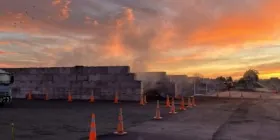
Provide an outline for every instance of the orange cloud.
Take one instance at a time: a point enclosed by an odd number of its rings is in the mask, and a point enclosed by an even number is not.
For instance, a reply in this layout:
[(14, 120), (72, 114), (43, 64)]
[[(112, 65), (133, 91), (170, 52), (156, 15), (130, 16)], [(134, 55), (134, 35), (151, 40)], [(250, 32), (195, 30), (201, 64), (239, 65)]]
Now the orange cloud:
[(157, 61), (157, 63), (164, 64), (172, 63), (176, 63), (184, 61), (192, 60), (193, 61), (201, 59), (205, 59), (205, 57), (203, 53), (192, 53), (192, 54), (185, 56), (176, 56), (164, 58)]
[(98, 21), (91, 18), (87, 16), (86, 15), (84, 23), (87, 24), (97, 26), (99, 24)]
[(17, 66), (10, 64), (0, 63), (0, 68), (12, 68)]
[(0, 54), (5, 54), (7, 52), (1, 51), (0, 50)]
[(59, 16), (61, 20), (65, 20), (69, 18), (71, 9), (70, 10), (69, 4), (70, 6), (71, 2), (70, 0), (63, 0), (65, 1), (59, 0), (53, 0), (52, 3), (53, 6), (59, 6), (62, 8), (58, 11), (60, 11), (59, 14)]
[(126, 18), (130, 23), (134, 21), (135, 19), (135, 17), (132, 9), (130, 8), (125, 8), (125, 16)]
[(200, 28), (188, 37), (188, 44), (195, 44), (199, 45), (203, 44), (210, 45), (219, 45), (238, 44), (242, 44), (247, 42), (264, 41), (271, 41), (276, 39), (275, 33), (280, 27), (280, 16), (276, 13), (280, 13), (280, 1), (270, 0), (266, 0), (265, 4), (260, 7), (260, 8), (253, 11), (249, 11), (246, 13), (239, 13), (237, 12), (231, 15), (227, 15), (219, 19), (213, 23), (203, 28)]
[(0, 50), (0, 55), (3, 54), (17, 54), (15, 52), (11, 52), (3, 51)]
[(71, 1), (70, 0), (66, 0), (63, 6), (63, 7), (60, 12), (61, 18), (65, 20), (66, 19), (68, 19), (70, 15), (70, 11), (71, 11), (69, 7), (69, 6), (71, 3)]
[(0, 45), (6, 45), (10, 43), (7, 41), (0, 41)]
[(63, 1), (59, 0), (53, 0), (52, 3), (52, 5), (56, 6), (57, 5), (58, 5)]

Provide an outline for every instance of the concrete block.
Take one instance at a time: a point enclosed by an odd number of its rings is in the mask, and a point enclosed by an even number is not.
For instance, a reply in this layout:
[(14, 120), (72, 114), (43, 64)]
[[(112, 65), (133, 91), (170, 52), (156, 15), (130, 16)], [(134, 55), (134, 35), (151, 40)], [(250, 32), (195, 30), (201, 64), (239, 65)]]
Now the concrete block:
[(55, 75), (53, 75), (53, 81), (56, 82), (62, 82), (60, 81), (64, 82), (69, 81), (67, 79), (67, 75), (57, 74)]
[(78, 88), (82, 87), (83, 81), (71, 81), (70, 84), (70, 88)]
[(82, 87), (85, 88), (92, 88), (96, 86), (94, 82), (88, 81), (82, 81)]
[(126, 74), (124, 75), (117, 75), (117, 81), (134, 81), (134, 77), (135, 79), (134, 74)]
[(83, 74), (84, 67), (82, 66), (74, 66), (76, 67), (71, 67), (70, 70), (70, 74)]
[(45, 81), (53, 81), (54, 79), (54, 75), (52, 74), (42, 74), (42, 80)]
[(96, 69), (96, 73), (103, 75), (108, 74), (108, 71), (109, 67), (102, 66), (100, 67), (95, 67)]
[(100, 80), (100, 75), (93, 74), (95, 75), (92, 74), (90, 75), (89, 76), (89, 81), (96, 81)]
[(62, 74), (70, 74), (70, 69), (66, 67), (62, 67), (60, 68), (59, 69), (59, 73)]
[(66, 75), (66, 81), (76, 81), (77, 79), (77, 75), (72, 74), (70, 75)]
[(77, 75), (77, 81), (88, 81), (89, 79), (88, 75)]
[(129, 71), (129, 66), (112, 66), (114, 67), (109, 67), (108, 70), (108, 74), (124, 74), (129, 73), (130, 69)]
[(141, 88), (141, 82), (137, 81), (132, 81), (134, 82), (121, 82), (120, 84), (120, 88)]
[(55, 82), (53, 86), (55, 87), (59, 87), (68, 88), (71, 86), (69, 82)]

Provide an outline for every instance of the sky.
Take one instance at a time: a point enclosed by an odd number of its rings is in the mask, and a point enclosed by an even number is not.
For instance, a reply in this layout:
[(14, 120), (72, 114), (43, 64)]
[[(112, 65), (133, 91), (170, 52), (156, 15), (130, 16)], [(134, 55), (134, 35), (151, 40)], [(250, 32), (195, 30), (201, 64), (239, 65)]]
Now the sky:
[(230, 76), (237, 78), (243, 75), (246, 70), (251, 68), (259, 71), (261, 78), (280, 77), (280, 13), (280, 0), (274, 0), (158, 0), (33, 0), (0, 0), (0, 67), (47, 67), (83, 65), (88, 66), (105, 66), (130, 65), (133, 72), (144, 71), (165, 71), (170, 74), (185, 74), (191, 76), (199, 73), (205, 77)]

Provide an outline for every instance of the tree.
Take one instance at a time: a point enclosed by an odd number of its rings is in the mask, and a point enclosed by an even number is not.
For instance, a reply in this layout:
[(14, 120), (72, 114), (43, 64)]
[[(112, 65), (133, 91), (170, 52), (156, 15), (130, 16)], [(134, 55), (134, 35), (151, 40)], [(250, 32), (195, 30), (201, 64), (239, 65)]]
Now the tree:
[(258, 82), (259, 80), (259, 75), (258, 77), (259, 72), (258, 71), (253, 69), (251, 69), (247, 70), (243, 75), (243, 78), (247, 80), (250, 80), (254, 82)]
[(220, 76), (215, 79), (216, 83), (216, 87), (218, 91), (222, 91), (226, 89), (226, 85), (224, 83), (226, 82), (226, 78), (222, 76)]
[(226, 78), (222, 76), (220, 76), (216, 78), (217, 81), (224, 82), (226, 81)]
[(253, 89), (256, 84), (259, 80), (259, 75), (258, 77), (259, 72), (258, 71), (253, 69), (250, 69), (246, 71), (243, 75), (243, 80), (244, 80), (246, 84), (245, 84), (247, 89)]
[(233, 82), (233, 80), (231, 76), (230, 76), (226, 78), (226, 81), (229, 82)]
[(220, 83), (220, 87), (222, 82), (223, 86), (224, 85), (227, 90), (231, 90), (229, 89), (233, 88), (233, 80), (231, 76), (226, 78), (227, 77), (220, 76), (215, 79)]

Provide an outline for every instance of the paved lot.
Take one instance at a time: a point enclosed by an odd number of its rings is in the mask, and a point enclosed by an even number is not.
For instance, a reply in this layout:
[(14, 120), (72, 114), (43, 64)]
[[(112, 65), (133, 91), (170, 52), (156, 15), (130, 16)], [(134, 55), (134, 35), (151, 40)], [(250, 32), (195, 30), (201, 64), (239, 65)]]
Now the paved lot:
[(195, 109), (180, 113), (161, 122), (147, 121), (135, 127), (129, 128), (130, 134), (124, 137), (117, 137), (113, 136), (101, 137), (101, 140), (149, 140), (154, 139), (171, 140), (185, 140), (189, 139), (196, 140), (280, 140), (280, 111), (279, 113), (280, 105), (277, 100), (246, 100), (242, 101), (232, 100), (233, 101), (211, 104), (207, 103), (199, 106)]
[(111, 102), (97, 102), (93, 104), (85, 102), (78, 102), (68, 103), (64, 101), (34, 101), (16, 100), (11, 108), (0, 108), (0, 136), (2, 140), (11, 139), (11, 130), (10, 123), (14, 122), (16, 127), (15, 131), (16, 135), (16, 140), (70, 140), (87, 140), (91, 112), (96, 114), (97, 132), (99, 140), (151, 140), (155, 139), (170, 140), (184, 140), (188, 139), (197, 140), (272, 140), (280, 140), (280, 105), (278, 100), (263, 100), (213, 99), (211, 100), (197, 101), (198, 106), (179, 113), (175, 115), (168, 114), (169, 108), (161, 108), (163, 120), (155, 121), (151, 119), (155, 113), (155, 103), (150, 103), (145, 106), (139, 106), (138, 103), (123, 103), (125, 128), (128, 133), (126, 136), (115, 136), (111, 134), (116, 129), (118, 109), (121, 105), (116, 105)]
[[(16, 140), (51, 140), (78, 140), (87, 139), (91, 117), (91, 113), (95, 113), (96, 115), (97, 134), (102, 135), (111, 133), (116, 130), (117, 124), (117, 116), (120, 105), (113, 104), (112, 102), (98, 102), (91, 104), (85, 101), (83, 102), (75, 102), (69, 103), (65, 101), (37, 101), (15, 100), (13, 106), (9, 108), (0, 108), (0, 139), (6, 140), (11, 139), (11, 130), (10, 123), (14, 122), (15, 126)], [(151, 119), (155, 113), (155, 104), (149, 104), (145, 106), (141, 106), (137, 103), (123, 103), (122, 105), (125, 124), (125, 127), (131, 127)], [(162, 112), (164, 116), (167, 115), (168, 110)]]

